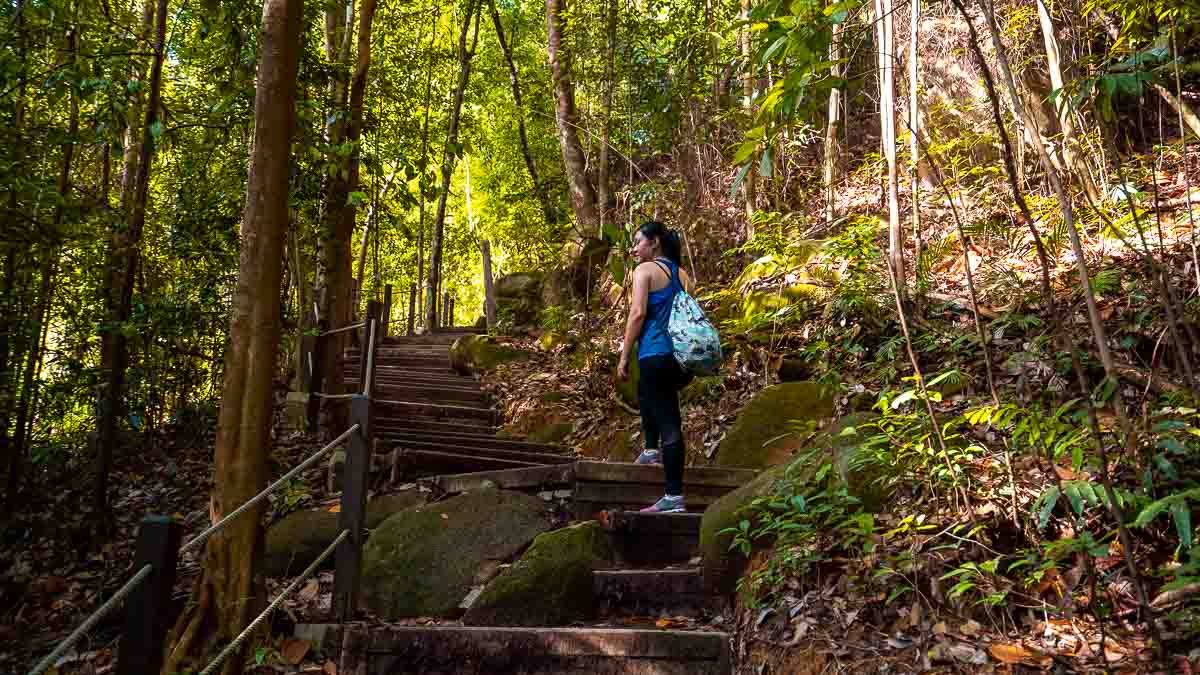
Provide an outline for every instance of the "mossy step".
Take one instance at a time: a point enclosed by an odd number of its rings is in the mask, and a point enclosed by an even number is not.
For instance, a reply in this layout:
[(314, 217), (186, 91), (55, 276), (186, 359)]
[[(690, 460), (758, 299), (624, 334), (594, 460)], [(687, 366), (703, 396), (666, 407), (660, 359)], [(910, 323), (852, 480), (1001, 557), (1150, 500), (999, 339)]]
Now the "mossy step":
[(584, 674), (593, 675), (724, 675), (732, 673), (729, 634), (718, 632), (638, 629), (537, 627), (395, 626), (372, 627), (349, 625), (343, 629), (341, 658), (338, 673), (404, 672), (413, 675), (453, 672), (462, 675), (505, 673), (516, 675)]
[(678, 569), (646, 569), (596, 570), (593, 575), (593, 587), (600, 616), (698, 616), (707, 612), (716, 612), (723, 609), (723, 599), (706, 595), (700, 568), (689, 567)]

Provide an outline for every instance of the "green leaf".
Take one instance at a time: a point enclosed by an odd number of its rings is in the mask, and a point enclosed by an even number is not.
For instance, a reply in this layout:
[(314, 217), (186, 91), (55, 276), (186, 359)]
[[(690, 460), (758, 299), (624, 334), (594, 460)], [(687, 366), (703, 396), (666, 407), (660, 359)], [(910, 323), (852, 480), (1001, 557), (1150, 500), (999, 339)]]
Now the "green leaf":
[(161, 136), (163, 131), (163, 127), (162, 122), (156, 120), (149, 128), (150, 133), (152, 137), (156, 139)]
[(1078, 485), (1073, 482), (1064, 484), (1064, 490), (1070, 502), (1072, 508), (1077, 515), (1081, 515), (1083, 510), (1083, 500)]
[(773, 172), (773, 153), (771, 147), (767, 147), (762, 154), (761, 161), (760, 159), (759, 175), (763, 177), (771, 177)]
[(1180, 540), (1180, 544), (1185, 551), (1192, 547), (1192, 536), (1191, 513), (1190, 505), (1185, 501), (1178, 501), (1171, 505), (1171, 512)]
[(736, 175), (730, 189), (730, 199), (734, 198), (739, 188), (745, 179), (751, 165), (750, 163), (745, 163)]
[(915, 389), (911, 389), (902, 393), (893, 400), (890, 407), (894, 410), (898, 408), (905, 403), (915, 398), (917, 393)]
[(786, 45), (789, 38), (789, 35), (784, 35), (776, 40), (773, 44), (764, 51), (759, 62), (762, 64), (766, 64), (776, 52)]
[(1039, 500), (1041, 507), (1038, 516), (1038, 530), (1044, 529), (1048, 523), (1050, 517), (1060, 495), (1059, 487), (1055, 486), (1045, 491)]

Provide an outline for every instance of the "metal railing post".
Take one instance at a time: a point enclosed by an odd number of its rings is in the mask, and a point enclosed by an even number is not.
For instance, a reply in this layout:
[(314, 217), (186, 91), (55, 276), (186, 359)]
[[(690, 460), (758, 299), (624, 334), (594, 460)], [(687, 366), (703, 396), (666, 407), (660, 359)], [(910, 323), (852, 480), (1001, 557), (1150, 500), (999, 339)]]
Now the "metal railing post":
[(371, 336), (372, 324), (376, 324), (375, 331), (375, 343), (374, 348), (378, 348), (379, 339), (378, 318), (381, 307), (379, 301), (368, 301), (366, 317), (362, 329), (362, 336), (360, 342), (360, 362), (359, 366), (360, 378), (360, 386), (367, 381), (366, 374), (371, 348)]
[(325, 355), (330, 340), (333, 336), (323, 335), (329, 326), (325, 320), (317, 321), (316, 328), (318, 334), (313, 338), (311, 351), (308, 355), (305, 366), (309, 374), (309, 398), (306, 410), (306, 414), (308, 431), (312, 432), (317, 430), (319, 421), (320, 397), (319, 396), (322, 392), (324, 372), (323, 371)]
[(410, 290), (408, 308), (407, 331), (407, 335), (412, 336), (415, 331), (417, 285), (414, 283), (410, 285)]
[(163, 647), (170, 624), (171, 597), (176, 578), (178, 557), (182, 534), (182, 526), (169, 516), (148, 516), (142, 520), (138, 532), (134, 570), (148, 564), (152, 566), (150, 576), (133, 591), (127, 601), (123, 631), (120, 643), (116, 675), (157, 675), (161, 669), (164, 652)]
[(353, 619), (357, 606), (365, 528), (366, 499), (371, 459), (371, 402), (369, 396), (357, 395), (350, 400), (351, 423), (359, 425), (358, 430), (351, 436), (347, 447), (343, 489), (338, 520), (338, 529), (348, 531), (350, 535), (338, 544), (335, 556), (334, 605), (337, 620), (342, 623)]
[(384, 290), (384, 296), (382, 312), (381, 316), (382, 320), (381, 328), (379, 338), (387, 337), (390, 333), (390, 325), (392, 314), (392, 302), (393, 286), (387, 283)]

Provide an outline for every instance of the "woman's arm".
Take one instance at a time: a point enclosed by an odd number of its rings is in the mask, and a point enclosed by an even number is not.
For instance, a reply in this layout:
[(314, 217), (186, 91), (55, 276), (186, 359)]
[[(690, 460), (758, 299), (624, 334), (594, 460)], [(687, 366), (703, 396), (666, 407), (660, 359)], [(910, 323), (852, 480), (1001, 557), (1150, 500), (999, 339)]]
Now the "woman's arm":
[(619, 367), (619, 375), (624, 380), (628, 375), (628, 365), (633, 346), (639, 337), (645, 316), (650, 280), (646, 270), (640, 264), (634, 271), (633, 286), (629, 312), (626, 325)]

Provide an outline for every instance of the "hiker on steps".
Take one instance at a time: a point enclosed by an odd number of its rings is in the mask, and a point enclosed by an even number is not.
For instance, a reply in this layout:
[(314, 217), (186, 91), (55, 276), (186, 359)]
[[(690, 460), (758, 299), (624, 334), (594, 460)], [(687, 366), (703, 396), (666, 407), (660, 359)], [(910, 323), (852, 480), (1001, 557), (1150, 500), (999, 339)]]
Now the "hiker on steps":
[(662, 464), (665, 472), (665, 495), (642, 512), (672, 513), (685, 511), (682, 481), (685, 456), (678, 392), (692, 378), (680, 367), (673, 354), (673, 344), (667, 328), (675, 295), (681, 287), (690, 290), (691, 281), (680, 267), (680, 240), (677, 233), (654, 221), (648, 221), (640, 225), (634, 236), (632, 252), (638, 263), (634, 273), (633, 290), (618, 370), (621, 379), (628, 379), (630, 353), (636, 341), (639, 372), (638, 395), (645, 448), (635, 462), (639, 464)]

